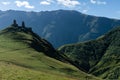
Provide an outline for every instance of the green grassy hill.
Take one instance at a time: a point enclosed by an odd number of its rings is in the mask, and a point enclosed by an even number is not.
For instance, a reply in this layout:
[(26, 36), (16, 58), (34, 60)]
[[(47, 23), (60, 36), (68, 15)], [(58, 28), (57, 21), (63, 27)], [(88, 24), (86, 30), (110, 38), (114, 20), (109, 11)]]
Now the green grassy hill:
[[(100, 80), (95, 77), (89, 74), (87, 74), (79, 70), (75, 67), (66, 62), (67, 63), (59, 61), (56, 59), (62, 60), (63, 57), (58, 54), (56, 50), (54, 50), (54, 49), (50, 43), (45, 40), (41, 38), (36, 34), (32, 32), (31, 28), (28, 28), (21, 26), (22, 27), (13, 25), (1, 31), (0, 32), (0, 80), (86, 80), (86, 78), (89, 78), (91, 80)], [(55, 58), (50, 58), (53, 57)], [(64, 62), (64, 59), (63, 60)]]
[(59, 48), (58, 50), (62, 52), (70, 58), (70, 59), (75, 62), (77, 67), (81, 67), (81, 69), (85, 71), (95, 75), (96, 76), (100, 77), (104, 79), (111, 80), (119, 80), (120, 78), (120, 27), (116, 28), (110, 31), (104, 35), (100, 37), (95, 40), (84, 42), (83, 43), (71, 44), (65, 45)]

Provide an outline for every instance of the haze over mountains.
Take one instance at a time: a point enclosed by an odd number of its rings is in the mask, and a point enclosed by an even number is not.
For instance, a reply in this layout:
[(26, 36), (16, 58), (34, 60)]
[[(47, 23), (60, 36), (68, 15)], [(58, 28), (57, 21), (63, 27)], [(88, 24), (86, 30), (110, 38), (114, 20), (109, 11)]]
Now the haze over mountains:
[(27, 24), (27, 26), (29, 26), (33, 28), (33, 31), (37, 33), (37, 34), (51, 42), (54, 46), (54, 47), (58, 47), (65, 44), (74, 43), (78, 42), (83, 41), (89, 40), (97, 38), (97, 37), (102, 35), (112, 28), (117, 26), (120, 25), (120, 20), (111, 19), (102, 17), (98, 17), (87, 15), (81, 13), (76, 11), (64, 10), (49, 11), (41, 12), (31, 12), (17, 11), (9, 10), (7, 11), (0, 11), (0, 27), (1, 29), (4, 28), (11, 23), (12, 20), (15, 19), (19, 22), (18, 23), (19, 25), (21, 21), (25, 21)]

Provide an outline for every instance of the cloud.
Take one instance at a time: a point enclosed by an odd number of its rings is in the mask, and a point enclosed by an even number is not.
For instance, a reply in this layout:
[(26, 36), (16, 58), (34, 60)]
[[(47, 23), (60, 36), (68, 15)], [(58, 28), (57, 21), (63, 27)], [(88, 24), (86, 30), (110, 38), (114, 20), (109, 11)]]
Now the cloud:
[(15, 1), (16, 5), (19, 7), (25, 6), (23, 7), (27, 8), (32, 9), (35, 7), (31, 5), (30, 5), (28, 1)]
[(58, 4), (61, 4), (67, 7), (74, 7), (81, 4), (80, 3), (80, 2), (76, 0), (57, 0)]
[(95, 0), (91, 0), (89, 1), (93, 4), (96, 4), (97, 1)]
[(81, 12), (86, 13), (89, 11), (86, 9), (85, 9)]
[(101, 4), (105, 5), (108, 4), (104, 1), (97, 1), (97, 4)]
[(39, 3), (42, 5), (50, 5), (51, 3), (47, 1), (43, 1)]
[(97, 4), (99, 5), (102, 4), (104, 5), (108, 4), (104, 1), (96, 0), (91, 0), (89, 1), (93, 4)]
[(8, 5), (12, 2), (5, 1), (7, 2), (0, 2), (4, 5)]
[(51, 0), (44, 0), (46, 1), (41, 1), (40, 4), (43, 5), (49, 5), (55, 1)]

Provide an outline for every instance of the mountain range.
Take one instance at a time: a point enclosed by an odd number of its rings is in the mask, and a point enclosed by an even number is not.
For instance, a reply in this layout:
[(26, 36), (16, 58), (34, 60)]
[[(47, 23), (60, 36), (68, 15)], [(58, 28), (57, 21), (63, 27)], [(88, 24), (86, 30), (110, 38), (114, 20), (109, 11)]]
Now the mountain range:
[(104, 17), (99, 17), (83, 14), (77, 11), (69, 10), (63, 10), (49, 11), (33, 12), (17, 11), (13, 10), (9, 10), (7, 11), (0, 11), (0, 29), (2, 29), (6, 28), (7, 25), (11, 24), (11, 22), (14, 18), (15, 19), (17, 20), (19, 25), (21, 24), (21, 21), (25, 21), (26, 22), (28, 27), (32, 27), (33, 31), (37, 33), (37, 34), (43, 38), (47, 39), (48, 41), (52, 43), (55, 48), (57, 48), (62, 45), (67, 44), (79, 42), (81, 42), (94, 39), (102, 35), (114, 27), (120, 25), (120, 20), (106, 18)]
[(97, 38), (97, 39), (84, 42), (79, 42), (81, 43), (63, 45), (57, 50), (53, 47), (51, 43), (46, 40), (42, 38), (33, 31), (31, 27), (26, 27), (25, 21), (24, 23), (23, 21), (20, 27), (17, 23), (15, 19), (12, 24), (6, 28), (1, 31), (0, 32), (0, 75), (0, 79), (11, 80), (34, 80), (32, 79), (39, 80), (100, 80), (104, 79), (109, 80), (119, 80), (120, 78), (120, 53), (119, 55), (120, 49), (120, 27), (117, 27), (113, 29), (107, 33)]

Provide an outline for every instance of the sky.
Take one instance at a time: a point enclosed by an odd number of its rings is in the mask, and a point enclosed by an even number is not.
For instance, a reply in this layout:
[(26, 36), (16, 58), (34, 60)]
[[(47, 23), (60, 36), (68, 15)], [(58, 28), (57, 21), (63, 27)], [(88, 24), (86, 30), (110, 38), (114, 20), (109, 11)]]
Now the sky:
[(49, 11), (62, 9), (65, 10), (76, 10), (85, 14), (99, 16), (113, 18), (120, 19), (120, 10), (119, 3), (120, 5), (120, 0), (0, 0), (0, 10), (4, 11), (9, 10), (14, 10), (29, 11), (33, 11), (37, 12), (44, 11)]

